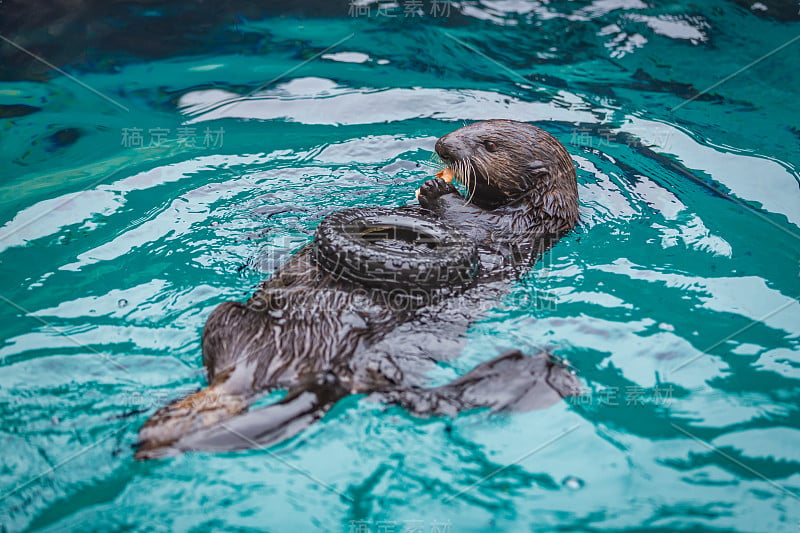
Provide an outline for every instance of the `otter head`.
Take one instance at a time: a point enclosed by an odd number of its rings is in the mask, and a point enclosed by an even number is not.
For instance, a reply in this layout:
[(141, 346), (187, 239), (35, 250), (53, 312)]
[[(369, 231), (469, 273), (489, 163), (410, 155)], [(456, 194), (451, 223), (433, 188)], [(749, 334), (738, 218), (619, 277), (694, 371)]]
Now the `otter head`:
[(471, 124), (446, 135), (437, 141), (435, 149), (440, 158), (453, 170), (455, 178), (467, 187), (470, 202), (486, 209), (494, 209), (524, 198), (530, 201), (533, 208), (543, 219), (550, 221), (553, 228), (570, 229), (578, 220), (578, 199), (575, 167), (567, 151), (560, 142), (544, 130), (527, 123), (510, 120), (489, 120)]

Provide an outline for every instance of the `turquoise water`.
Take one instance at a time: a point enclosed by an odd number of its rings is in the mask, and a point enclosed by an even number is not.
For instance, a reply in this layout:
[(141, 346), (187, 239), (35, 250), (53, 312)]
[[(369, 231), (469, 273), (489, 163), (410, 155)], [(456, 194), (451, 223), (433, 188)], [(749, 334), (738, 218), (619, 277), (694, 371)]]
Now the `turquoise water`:
[[(83, 84), (53, 71), (45, 80), (4, 71), (0, 104), (33, 106), (38, 111), (2, 118), (0, 152), (0, 522), (4, 531), (490, 531), (620, 530), (797, 531), (800, 526), (800, 148), (800, 40), (800, 20), (717, 0), (689, 7), (602, 0), (557, 4), (502, 1), (461, 4), (448, 15), (411, 17), (349, 16), (345, 5), (337, 16), (239, 18), (234, 31), (253, 45), (245, 48), (208, 44), (145, 58), (105, 51), (106, 61), (67, 63), (63, 68)], [(436, 138), (472, 120), (504, 117), (537, 122), (565, 143), (579, 170), (582, 224), (468, 332), (465, 353), (430, 378), (442, 382), (511, 347), (531, 353), (546, 346), (576, 367), (585, 394), (544, 410), (501, 417), (476, 411), (451, 419), (418, 419), (360, 397), (347, 399), (309, 430), (279, 448), (224, 454), (194, 454), (141, 464), (131, 458), (137, 429), (158, 406), (204, 385), (199, 340), (205, 319), (220, 301), (245, 299), (260, 280), (305, 243), (326, 213), (349, 206), (404, 205), (434, 171), (430, 153)]]

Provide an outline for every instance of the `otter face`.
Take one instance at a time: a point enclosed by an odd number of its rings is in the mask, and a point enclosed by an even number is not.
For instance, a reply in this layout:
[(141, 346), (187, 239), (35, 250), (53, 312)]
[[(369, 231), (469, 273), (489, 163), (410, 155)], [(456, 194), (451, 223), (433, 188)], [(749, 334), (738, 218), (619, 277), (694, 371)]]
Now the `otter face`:
[(437, 141), (435, 149), (442, 160), (453, 169), (454, 176), (467, 187), (470, 201), (484, 208), (493, 209), (513, 201), (531, 192), (543, 196), (556, 189), (564, 189), (558, 193), (574, 196), (577, 209), (577, 191), (574, 165), (566, 149), (550, 134), (531, 124), (510, 120), (489, 120), (471, 124), (444, 136)]

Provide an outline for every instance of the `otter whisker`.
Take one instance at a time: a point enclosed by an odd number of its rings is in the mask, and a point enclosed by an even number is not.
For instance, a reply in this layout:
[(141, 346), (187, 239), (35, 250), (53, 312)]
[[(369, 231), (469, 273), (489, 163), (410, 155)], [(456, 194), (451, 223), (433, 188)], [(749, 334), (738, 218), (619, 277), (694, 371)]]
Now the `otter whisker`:
[(487, 185), (492, 186), (492, 183), (490, 178), (491, 174), (488, 170), (484, 161), (483, 161), (479, 159), (475, 161), (475, 164), (479, 166), (480, 168), (479, 169), (484, 177), (485, 177), (487, 184)]
[(435, 168), (439, 170), (442, 170), (447, 167), (447, 163), (435, 152), (432, 153), (428, 160), (428, 163)]
[(474, 196), (477, 188), (476, 177), (476, 172), (470, 161), (466, 159), (460, 159), (452, 163), (452, 168), (455, 179), (465, 187), (466, 191), (466, 195), (465, 204), (470, 202)]
[(454, 174), (456, 180), (466, 187), (468, 193), (469, 189), (470, 177), (464, 160), (459, 160), (454, 163)]
[(496, 184), (493, 183), (491, 177), (492, 173), (488, 170), (487, 166), (487, 162), (479, 159), (474, 162), (480, 167), (480, 170), (486, 181), (486, 184), (490, 187), (495, 188)]
[(467, 196), (469, 196), (470, 190), (471, 180), (471, 176), (468, 164), (466, 160), (461, 160), (461, 168), (463, 175), (464, 180), (463, 182), (467, 191)]
[(467, 184), (467, 177), (465, 173), (464, 165), (462, 160), (458, 160), (455, 164), (457, 178), (459, 182), (466, 186)]
[(466, 199), (466, 203), (471, 202), (474, 196), (477, 189), (477, 173), (473, 164), (471, 161), (467, 160), (466, 162), (468, 166), (468, 173), (470, 177), (470, 182), (471, 186), (468, 186), (468, 198)]

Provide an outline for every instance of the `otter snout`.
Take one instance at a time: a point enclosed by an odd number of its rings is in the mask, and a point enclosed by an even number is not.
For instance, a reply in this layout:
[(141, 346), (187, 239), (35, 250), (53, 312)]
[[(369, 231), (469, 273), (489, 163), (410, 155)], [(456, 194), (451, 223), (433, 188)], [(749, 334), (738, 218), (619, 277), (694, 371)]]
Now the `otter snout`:
[(451, 133), (438, 139), (435, 146), (435, 151), (443, 160), (451, 162), (467, 158), (468, 156), (468, 148), (456, 138)]

